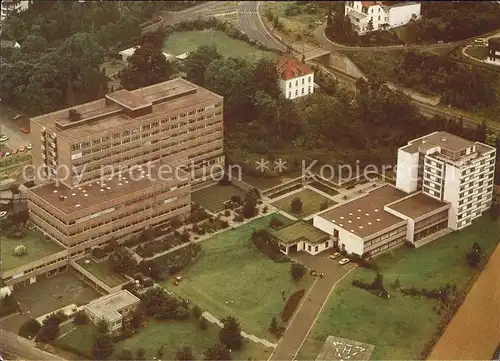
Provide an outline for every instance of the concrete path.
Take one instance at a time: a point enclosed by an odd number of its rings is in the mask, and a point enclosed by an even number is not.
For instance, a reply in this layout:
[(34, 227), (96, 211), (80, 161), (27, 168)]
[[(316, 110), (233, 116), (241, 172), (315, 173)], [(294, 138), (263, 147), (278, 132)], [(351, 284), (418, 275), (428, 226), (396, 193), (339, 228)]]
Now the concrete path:
[(497, 246), (483, 271), (471, 289), (464, 302), (447, 327), (444, 333), (429, 356), (428, 360), (488, 360), (492, 359), (493, 354), (500, 341), (500, 246)]
[(336, 284), (350, 272), (355, 269), (356, 265), (350, 264), (341, 267), (336, 261), (326, 259), (330, 252), (324, 252), (319, 255), (313, 256), (301, 251), (296, 258), (308, 267), (324, 274), (324, 278), (317, 278), (309, 290), (305, 295), (290, 322), (284, 334), (270, 358), (270, 360), (291, 360), (295, 358), (315, 323), (331, 292)]
[[(264, 339), (259, 338), (256, 336), (252, 334), (248, 334), (242, 331), (241, 334), (243, 337), (248, 339), (256, 343), (260, 343), (267, 347), (271, 348), (275, 348), (276, 344)], [(217, 325), (222, 328), (223, 327), (223, 323), (221, 321), (211, 314), (206, 311), (202, 313), (202, 316), (210, 322)]]

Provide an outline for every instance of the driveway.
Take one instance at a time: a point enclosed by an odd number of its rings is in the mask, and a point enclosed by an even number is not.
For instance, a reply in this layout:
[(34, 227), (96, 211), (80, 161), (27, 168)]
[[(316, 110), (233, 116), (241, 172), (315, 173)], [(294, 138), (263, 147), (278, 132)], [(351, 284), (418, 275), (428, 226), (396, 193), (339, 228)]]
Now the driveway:
[(29, 127), (29, 120), (25, 119), (22, 121), (14, 121), (13, 118), (16, 114), (15, 112), (10, 109), (4, 104), (0, 102), (0, 133), (5, 135), (10, 138), (1, 144), (11, 149), (15, 149), (23, 147), (30, 143), (29, 134), (22, 133), (20, 129), (24, 127)]
[(343, 266), (338, 265), (338, 260), (330, 260), (326, 257), (333, 252), (326, 251), (314, 256), (310, 255), (304, 252), (299, 252), (293, 258), (297, 259), (308, 267), (324, 274), (324, 278), (317, 278), (309, 290), (305, 295), (298, 309), (290, 321), (289, 325), (271, 357), (270, 360), (291, 360), (295, 357), (309, 333), (329, 296), (335, 284), (356, 267), (353, 263)]

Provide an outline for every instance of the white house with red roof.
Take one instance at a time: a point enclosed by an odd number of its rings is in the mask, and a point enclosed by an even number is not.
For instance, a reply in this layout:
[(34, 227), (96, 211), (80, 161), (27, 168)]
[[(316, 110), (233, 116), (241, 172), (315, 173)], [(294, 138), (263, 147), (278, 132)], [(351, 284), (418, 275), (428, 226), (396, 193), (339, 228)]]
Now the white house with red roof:
[(279, 87), (284, 96), (288, 99), (294, 99), (314, 93), (314, 73), (311, 68), (294, 57), (294, 56), (289, 55), (283, 57), (278, 61), (277, 68), (279, 83)]
[(345, 1), (345, 15), (349, 17), (355, 29), (359, 34), (363, 34), (369, 31), (368, 26), (371, 19), (373, 27), (372, 31), (380, 30), (384, 30), (405, 25), (413, 19), (415, 20), (421, 17), (421, 4), (417, 2), (397, 1)]

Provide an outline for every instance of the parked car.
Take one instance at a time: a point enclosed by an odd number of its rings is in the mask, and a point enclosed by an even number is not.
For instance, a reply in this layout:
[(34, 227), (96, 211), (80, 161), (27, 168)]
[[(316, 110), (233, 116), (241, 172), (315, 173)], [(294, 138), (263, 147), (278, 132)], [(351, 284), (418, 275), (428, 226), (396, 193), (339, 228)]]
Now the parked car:
[(10, 156), (12, 154), (9, 152), (7, 152), (3, 155), (6, 157)]
[(30, 129), (28, 128), (21, 128), (21, 132), (28, 134), (30, 133)]
[(28, 144), (27, 147), (28, 150), (31, 150), (32, 149), (32, 145), (30, 144)]
[(349, 263), (350, 261), (350, 259), (348, 258), (344, 258), (342, 259), (338, 262), (340, 266), (341, 265), (344, 265)]
[(4, 218), (7, 214), (7, 212), (5, 211), (0, 211), (0, 218)]
[(23, 146), (25, 147), (19, 148), (19, 152), (23, 152), (27, 151), (27, 146)]
[(340, 253), (336, 252), (331, 255), (327, 256), (328, 259), (333, 260), (334, 260), (340, 256)]
[(14, 116), (13, 119), (14, 120), (18, 120), (23, 118), (24, 116), (24, 114), (18, 114)]
[(12, 150), (11, 154), (14, 155), (18, 153), (18, 149), (13, 149), (15, 150)]
[(1, 142), (6, 141), (10, 138), (8, 137), (7, 136), (2, 134), (1, 136), (0, 134), (0, 140)]

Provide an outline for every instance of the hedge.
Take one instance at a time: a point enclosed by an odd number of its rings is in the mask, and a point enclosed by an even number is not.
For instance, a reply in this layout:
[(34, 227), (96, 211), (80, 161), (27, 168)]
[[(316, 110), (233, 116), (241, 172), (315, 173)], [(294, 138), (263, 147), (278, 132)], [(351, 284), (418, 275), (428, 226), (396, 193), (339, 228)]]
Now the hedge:
[(289, 298), (286, 303), (282, 312), (281, 317), (284, 322), (288, 322), (297, 308), (300, 303), (301, 300), (305, 293), (305, 289), (301, 289), (293, 293)]

